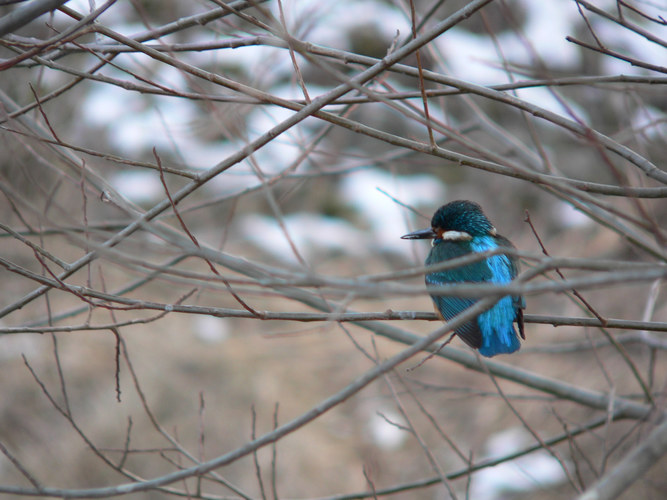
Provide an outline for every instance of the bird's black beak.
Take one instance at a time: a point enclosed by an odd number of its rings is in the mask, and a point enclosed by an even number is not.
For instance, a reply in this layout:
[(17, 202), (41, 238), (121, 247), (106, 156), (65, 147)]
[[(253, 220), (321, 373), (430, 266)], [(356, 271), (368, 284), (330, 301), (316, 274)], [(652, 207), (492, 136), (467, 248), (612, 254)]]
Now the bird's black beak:
[(415, 231), (405, 235), (401, 236), (401, 239), (433, 239), (437, 237), (436, 232), (431, 228), (423, 229)]

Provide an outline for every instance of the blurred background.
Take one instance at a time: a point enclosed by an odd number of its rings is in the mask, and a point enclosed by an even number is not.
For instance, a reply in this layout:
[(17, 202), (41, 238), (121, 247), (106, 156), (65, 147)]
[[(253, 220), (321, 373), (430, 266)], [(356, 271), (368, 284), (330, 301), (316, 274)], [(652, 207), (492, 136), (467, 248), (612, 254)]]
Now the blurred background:
[[(611, 473), (631, 448), (644, 443), (664, 412), (666, 382), (665, 221), (667, 217), (666, 10), (659, 2), (362, 0), (338, 1), (49, 1), (0, 2), (0, 393), (0, 493), (38, 495), (41, 486), (72, 492), (158, 478), (232, 452), (308, 412), (407, 346), (394, 332), (424, 336), (437, 329), (420, 270), (429, 246), (399, 236), (428, 225), (433, 211), (446, 202), (464, 198), (480, 203), (496, 228), (523, 252), (523, 271), (537, 268), (545, 254), (562, 259), (561, 276), (552, 267), (527, 281), (526, 340), (519, 353), (493, 359), (514, 375), (472, 369), (457, 359), (476, 359), (458, 338), (426, 362), (420, 353), (295, 431), (208, 473), (141, 489), (131, 498), (364, 498), (574, 498)], [(648, 474), (635, 478), (621, 498), (664, 498), (667, 462), (663, 456)], [(638, 412), (619, 416), (605, 401), (632, 402)], [(375, 322), (337, 321), (354, 312), (374, 313)], [(603, 403), (586, 404), (584, 395), (595, 393)], [(555, 383), (549, 391), (530, 377)], [(600, 329), (599, 318), (618, 320)], [(418, 269), (406, 279), (397, 272)]]

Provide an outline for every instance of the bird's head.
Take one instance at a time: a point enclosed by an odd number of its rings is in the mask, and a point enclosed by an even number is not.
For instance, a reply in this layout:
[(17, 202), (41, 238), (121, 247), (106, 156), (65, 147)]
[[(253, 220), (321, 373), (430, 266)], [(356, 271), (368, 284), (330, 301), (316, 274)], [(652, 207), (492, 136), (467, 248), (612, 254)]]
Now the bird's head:
[(476, 236), (496, 235), (496, 230), (487, 218), (478, 204), (465, 200), (451, 202), (441, 207), (436, 211), (431, 220), (431, 228), (416, 231), (402, 236), (403, 239), (427, 239), (457, 241), (467, 241)]

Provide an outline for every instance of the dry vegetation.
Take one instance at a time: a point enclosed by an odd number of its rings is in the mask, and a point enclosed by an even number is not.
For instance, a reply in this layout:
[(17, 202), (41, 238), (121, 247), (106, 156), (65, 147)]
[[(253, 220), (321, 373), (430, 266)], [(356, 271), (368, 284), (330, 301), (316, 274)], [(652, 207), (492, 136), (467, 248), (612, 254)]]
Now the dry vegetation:
[[(572, 52), (563, 61), (529, 28), (537, 13), (522, 1), (275, 2), (269, 1), (60, 2), (37, 0), (18, 5), (0, 2), (0, 184), (0, 495), (41, 497), (341, 498), (662, 498), (667, 487), (667, 365), (666, 244), (667, 230), (665, 11), (651, 2), (545, 1), (543, 8), (571, 12), (566, 30), (549, 36)], [(436, 206), (455, 198), (479, 201), (498, 229), (520, 248), (524, 273), (515, 287), (527, 296), (527, 340), (518, 354), (481, 359), (456, 339), (420, 365), (450, 332), (434, 319), (423, 283), (425, 246), (397, 240), (405, 231), (424, 226)], [(350, 189), (360, 171), (388, 176), (374, 214), (364, 210), (364, 198), (376, 199), (375, 185), (354, 200)], [(487, 286), (477, 290), (487, 307), (507, 290)], [(517, 489), (503, 489), (490, 474), (497, 462), (507, 468), (494, 470)], [(488, 73), (462, 73), (460, 60)], [(476, 43), (480, 55), (460, 59)]]

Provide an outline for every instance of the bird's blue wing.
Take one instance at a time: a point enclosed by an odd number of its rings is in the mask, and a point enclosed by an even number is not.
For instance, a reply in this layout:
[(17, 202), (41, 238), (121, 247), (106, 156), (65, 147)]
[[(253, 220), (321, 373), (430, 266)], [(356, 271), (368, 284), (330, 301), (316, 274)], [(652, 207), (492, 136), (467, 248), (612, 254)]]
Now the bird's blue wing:
[[(474, 304), (474, 300), (451, 297), (444, 297), (434, 296), (432, 297), (436, 311), (445, 321), (448, 321)], [(480, 348), (482, 344), (482, 335), (476, 320), (476, 318), (458, 327), (454, 332), (467, 344), (473, 348)]]
[[(449, 321), (473, 305), (477, 301), (474, 299), (449, 296), (445, 296), (431, 295), (435, 310), (445, 321)], [(458, 327), (454, 332), (467, 344), (473, 348), (480, 348), (482, 345), (482, 334), (480, 330), (476, 319), (473, 319)], [(432, 273), (426, 276), (426, 281), (427, 285), (443, 285), (442, 277), (437, 275), (440, 273)], [(451, 286), (451, 282), (448, 286)]]

